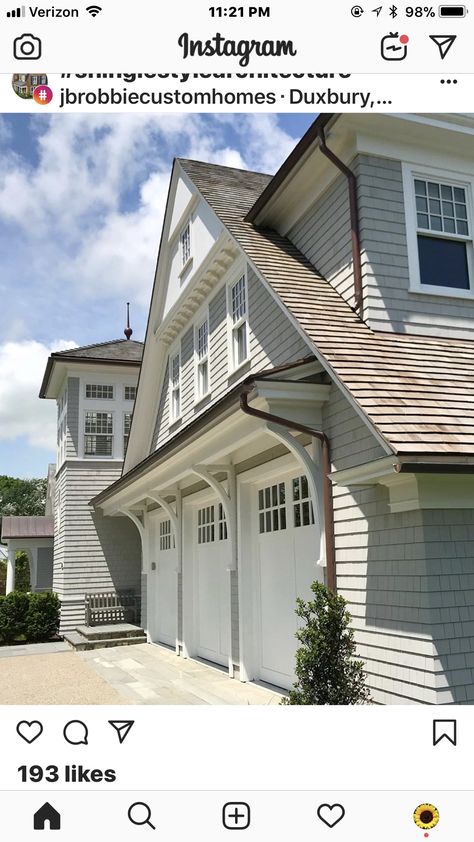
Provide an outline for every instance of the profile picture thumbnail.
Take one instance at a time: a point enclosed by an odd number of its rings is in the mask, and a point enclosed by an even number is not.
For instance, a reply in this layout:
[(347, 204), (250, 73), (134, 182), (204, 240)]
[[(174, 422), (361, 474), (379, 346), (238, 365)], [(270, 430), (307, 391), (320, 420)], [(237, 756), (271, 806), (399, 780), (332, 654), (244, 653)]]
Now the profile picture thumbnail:
[(35, 89), (41, 86), (43, 87), (48, 86), (48, 78), (46, 74), (42, 73), (31, 74), (21, 73), (15, 73), (12, 77), (12, 86), (14, 91), (20, 98), (28, 100), (34, 98)]

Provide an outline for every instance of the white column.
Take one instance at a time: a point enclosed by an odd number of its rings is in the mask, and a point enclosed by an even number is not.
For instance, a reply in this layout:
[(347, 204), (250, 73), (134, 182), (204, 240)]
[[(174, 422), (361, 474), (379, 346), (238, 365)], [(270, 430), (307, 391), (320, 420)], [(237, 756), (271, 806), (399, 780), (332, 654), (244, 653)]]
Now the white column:
[(9, 543), (8, 548), (7, 573), (6, 584), (6, 595), (15, 590), (15, 562), (16, 550)]

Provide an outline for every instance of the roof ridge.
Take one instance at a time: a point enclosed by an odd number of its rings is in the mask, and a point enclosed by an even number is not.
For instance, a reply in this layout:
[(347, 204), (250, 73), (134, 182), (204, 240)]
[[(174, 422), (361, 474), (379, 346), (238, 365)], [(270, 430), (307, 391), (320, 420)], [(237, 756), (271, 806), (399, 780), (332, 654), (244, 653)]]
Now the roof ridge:
[(108, 345), (124, 343), (129, 342), (134, 342), (137, 344), (143, 345), (144, 343), (138, 340), (128, 340), (124, 338), (118, 338), (120, 339), (109, 340), (98, 343), (92, 343), (87, 345), (79, 346), (73, 348), (65, 349), (61, 351), (52, 352), (52, 356), (53, 356), (86, 350), (93, 348), (99, 348)]
[(209, 168), (224, 169), (243, 174), (264, 176), (269, 178), (273, 178), (273, 174), (258, 170), (253, 170), (246, 168), (232, 167), (228, 165), (207, 162), (196, 159), (180, 157), (176, 157), (178, 162), (183, 163), (198, 164)]

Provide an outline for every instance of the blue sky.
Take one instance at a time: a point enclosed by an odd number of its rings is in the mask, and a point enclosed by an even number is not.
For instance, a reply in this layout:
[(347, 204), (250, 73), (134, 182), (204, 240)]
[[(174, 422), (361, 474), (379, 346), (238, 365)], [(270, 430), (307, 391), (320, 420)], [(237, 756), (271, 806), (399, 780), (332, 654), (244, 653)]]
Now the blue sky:
[(162, 115), (0, 115), (0, 299), (2, 303), (2, 333), (0, 341), (0, 473), (23, 477), (45, 476), (48, 462), (55, 462), (55, 405), (37, 397), (47, 357), (52, 351), (121, 337), (125, 324), (125, 302), (130, 300), (134, 338), (143, 339), (171, 166), (173, 157), (181, 156), (274, 173), (314, 119), (314, 115), (184, 114)]

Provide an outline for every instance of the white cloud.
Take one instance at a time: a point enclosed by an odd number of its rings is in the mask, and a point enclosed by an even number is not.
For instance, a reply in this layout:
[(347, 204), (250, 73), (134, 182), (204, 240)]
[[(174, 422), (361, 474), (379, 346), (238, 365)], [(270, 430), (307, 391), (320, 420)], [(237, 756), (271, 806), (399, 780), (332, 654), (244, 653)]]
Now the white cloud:
[[(64, 287), (73, 308), (77, 301), (129, 300), (145, 309), (149, 301), (173, 155), (179, 155), (232, 166), (270, 171), (278, 167), (294, 143), (287, 133), (280, 129), (276, 115), (181, 115), (53, 115), (47, 123), (30, 120), (27, 129), (39, 159), (33, 164), (18, 156), (13, 145), (5, 156), (0, 173), (0, 219), (12, 226), (17, 236), (21, 233), (21, 250), (27, 269), (25, 285), (33, 284), (48, 308), (57, 310), (58, 292)], [(19, 325), (27, 321), (20, 295), (11, 322)], [(23, 266), (17, 277), (26, 276)], [(8, 336), (17, 339), (18, 331)], [(32, 336), (28, 330), (22, 337)]]
[(54, 401), (38, 399), (39, 388), (42, 380), (48, 356), (53, 352), (78, 346), (72, 341), (59, 340), (48, 347), (36, 341), (10, 342), (0, 345), (0, 440), (11, 441), (21, 436), (26, 438), (28, 444), (50, 450), (55, 448), (56, 438), (56, 406)]

